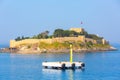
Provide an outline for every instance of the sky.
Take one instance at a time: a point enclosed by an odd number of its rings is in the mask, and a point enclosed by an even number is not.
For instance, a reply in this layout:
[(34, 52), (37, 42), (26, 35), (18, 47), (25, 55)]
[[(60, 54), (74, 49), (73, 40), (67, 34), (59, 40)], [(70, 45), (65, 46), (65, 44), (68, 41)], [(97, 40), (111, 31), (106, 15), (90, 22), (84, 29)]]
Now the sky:
[[(56, 29), (60, 28), (66, 30), (72, 27), (80, 28), (84, 28), (87, 32), (92, 34), (96, 34), (103, 37), (107, 40), (111, 42), (120, 43), (120, 36), (119, 38), (120, 32), (120, 0), (0, 0), (0, 45), (7, 44), (9, 44), (10, 39), (14, 39), (19, 36), (32, 36), (38, 34), (47, 30), (51, 33)], [(81, 20), (82, 22), (84, 24), (81, 24)]]

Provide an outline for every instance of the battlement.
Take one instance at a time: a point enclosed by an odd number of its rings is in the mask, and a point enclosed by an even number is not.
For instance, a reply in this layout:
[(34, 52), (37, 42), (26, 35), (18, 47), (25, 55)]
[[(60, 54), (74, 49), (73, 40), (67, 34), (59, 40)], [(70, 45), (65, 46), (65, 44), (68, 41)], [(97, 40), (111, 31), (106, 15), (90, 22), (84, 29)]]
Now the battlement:
[(12, 40), (10, 40), (10, 46), (11, 48), (15, 47), (19, 47), (21, 45), (32, 44), (36, 44), (42, 42), (51, 44), (55, 42), (60, 42), (61, 43), (66, 41), (71, 42), (75, 42), (79, 41), (84, 42), (85, 40), (85, 36), (80, 36), (76, 37), (60, 37), (48, 39), (26, 39), (18, 41)]

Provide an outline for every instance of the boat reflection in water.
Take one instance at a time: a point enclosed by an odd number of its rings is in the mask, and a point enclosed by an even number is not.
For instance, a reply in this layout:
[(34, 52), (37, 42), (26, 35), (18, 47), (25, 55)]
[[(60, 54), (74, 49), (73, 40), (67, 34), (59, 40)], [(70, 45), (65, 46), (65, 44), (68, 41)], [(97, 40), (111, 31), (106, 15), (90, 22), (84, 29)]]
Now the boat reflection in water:
[(80, 73), (81, 71), (81, 73), (86, 69), (79, 69), (73, 70), (69, 69), (65, 70), (53, 69), (47, 69), (43, 68), (42, 71), (43, 76), (41, 76), (45, 78), (43, 79), (54, 80), (54, 79), (61, 80), (65, 80), (63, 79), (71, 80), (75, 80), (75, 77), (76, 73)]

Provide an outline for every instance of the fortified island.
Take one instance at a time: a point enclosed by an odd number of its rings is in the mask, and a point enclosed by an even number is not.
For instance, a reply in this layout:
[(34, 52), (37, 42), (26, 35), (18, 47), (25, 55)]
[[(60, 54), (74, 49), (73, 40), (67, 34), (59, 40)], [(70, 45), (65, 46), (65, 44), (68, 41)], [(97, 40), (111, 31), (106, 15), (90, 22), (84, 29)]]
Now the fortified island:
[(103, 51), (114, 50), (116, 49), (112, 47), (107, 40), (104, 39), (104, 38), (94, 34), (89, 34), (82, 28), (70, 28), (69, 30), (57, 29), (54, 31), (53, 35), (48, 36), (49, 31), (46, 31), (32, 37), (26, 37), (22, 36), (22, 38), (18, 37), (14, 40), (10, 40), (10, 48), (5, 48), (1, 50), (1, 52), (5, 52), (20, 53), (56, 53), (69, 52), (69, 45), (72, 44), (73, 46), (73, 51), (78, 53), (81, 52), (86, 52)]

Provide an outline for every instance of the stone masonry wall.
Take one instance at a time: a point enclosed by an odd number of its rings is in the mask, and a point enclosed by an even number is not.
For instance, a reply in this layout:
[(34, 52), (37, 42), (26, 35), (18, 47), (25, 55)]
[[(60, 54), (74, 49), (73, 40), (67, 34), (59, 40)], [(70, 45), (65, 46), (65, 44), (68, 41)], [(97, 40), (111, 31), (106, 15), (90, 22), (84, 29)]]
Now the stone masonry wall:
[(10, 41), (10, 46), (11, 48), (15, 47), (19, 47), (20, 45), (33, 44), (43, 42), (51, 44), (51, 43), (56, 42), (61, 42), (70, 41), (74, 42), (72, 41), (77, 42), (78, 41), (85, 42), (85, 36), (79, 36), (77, 37), (62, 37), (49, 39), (27, 39), (19, 41), (11, 40)]

